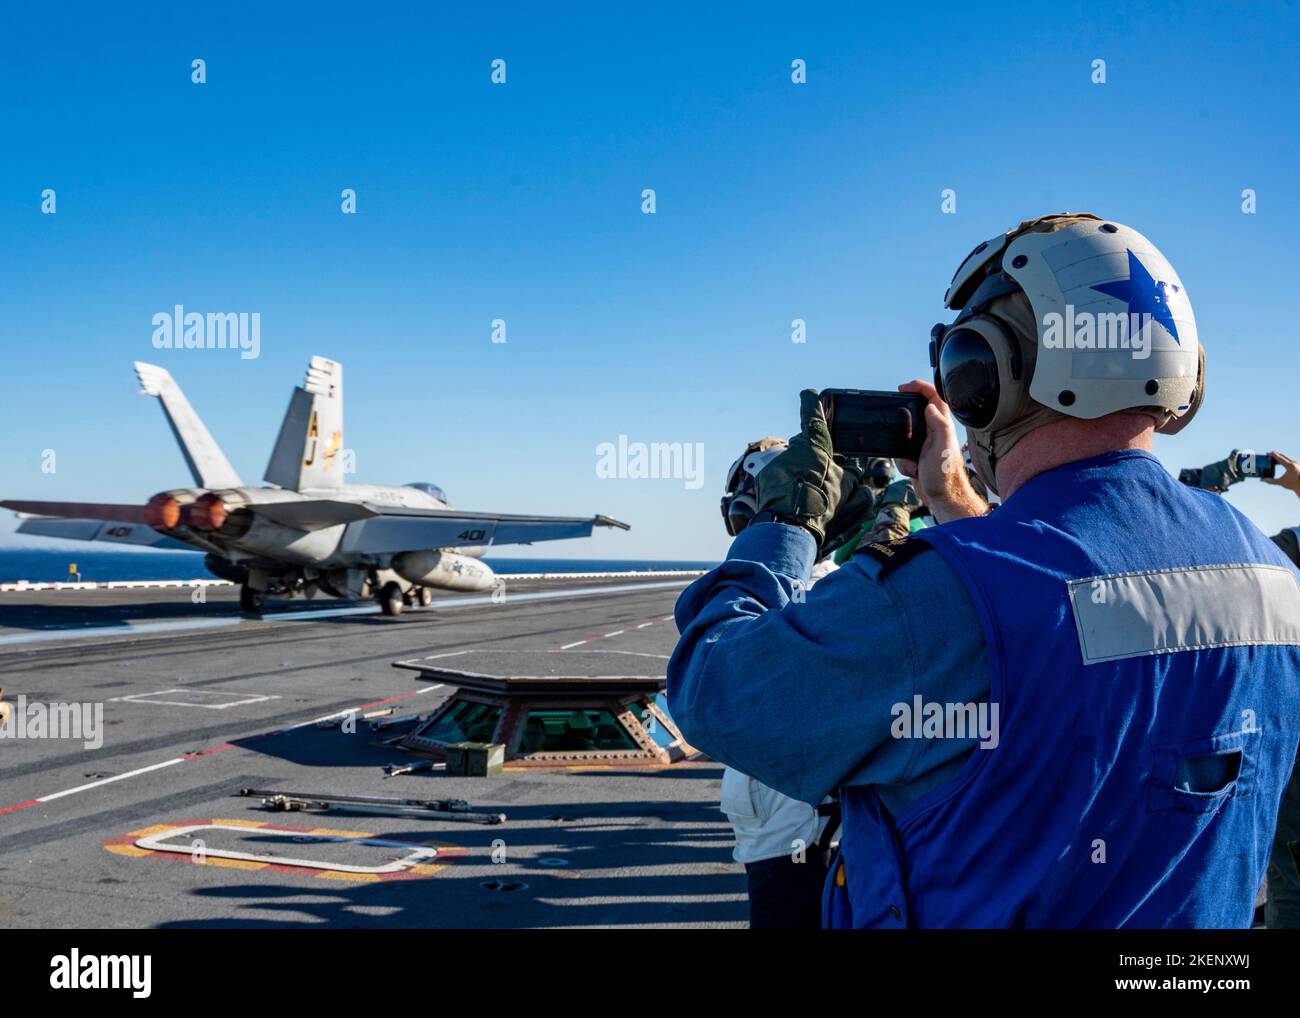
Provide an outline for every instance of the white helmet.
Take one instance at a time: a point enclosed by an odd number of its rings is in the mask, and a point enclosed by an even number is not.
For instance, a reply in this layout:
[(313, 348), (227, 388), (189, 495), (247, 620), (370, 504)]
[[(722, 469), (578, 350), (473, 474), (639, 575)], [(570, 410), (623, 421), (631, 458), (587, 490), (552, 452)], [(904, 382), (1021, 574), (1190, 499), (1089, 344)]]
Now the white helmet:
[(757, 511), (755, 479), (764, 467), (788, 448), (788, 442), (782, 439), (768, 438), (750, 444), (744, 453), (734, 461), (728, 471), (724, 494), (721, 500), (721, 511), (728, 534), (734, 536), (747, 526)]
[[(976, 463), (991, 457), (992, 443), (978, 439), (1004, 432), (1036, 405), (1065, 416), (1090, 420), (1122, 410), (1147, 410), (1157, 419), (1157, 431), (1173, 433), (1185, 426), (1196, 412), (1204, 392), (1204, 361), (1192, 310), (1180, 278), (1159, 250), (1134, 229), (1087, 214), (1067, 214), (1033, 220), (976, 248), (959, 267), (945, 297), (945, 306), (961, 312), (953, 324), (932, 329), (931, 360), (939, 392), (972, 435)], [(1031, 308), (1033, 321), (1008, 321), (1006, 300), (990, 311), (989, 304), (1019, 293)]]

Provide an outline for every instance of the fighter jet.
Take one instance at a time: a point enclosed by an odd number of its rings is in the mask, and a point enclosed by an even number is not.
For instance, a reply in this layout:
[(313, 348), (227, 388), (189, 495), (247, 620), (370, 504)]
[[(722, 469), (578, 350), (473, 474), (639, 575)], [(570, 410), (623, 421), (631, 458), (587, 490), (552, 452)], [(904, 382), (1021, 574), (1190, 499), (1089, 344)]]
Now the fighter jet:
[(0, 500), (0, 505), (24, 516), (18, 532), (51, 537), (203, 550), (208, 570), (241, 586), (241, 609), (260, 613), (266, 596), (326, 595), (349, 599), (376, 598), (385, 615), (399, 615), (404, 605), (430, 603), (432, 588), (474, 592), (492, 589), (500, 582), (481, 558), (490, 547), (590, 536), (595, 527), (629, 528), (627, 524), (600, 515), (578, 518), (453, 511), (442, 489), (428, 482), (389, 486), (345, 483), (345, 451), (343, 447), (343, 369), (338, 362), (314, 355), (303, 384), (293, 392), (261, 486), (245, 486), (168, 371), (139, 361), (134, 366), (144, 395), (157, 396), (197, 486), (155, 493), (143, 506), (88, 503)]

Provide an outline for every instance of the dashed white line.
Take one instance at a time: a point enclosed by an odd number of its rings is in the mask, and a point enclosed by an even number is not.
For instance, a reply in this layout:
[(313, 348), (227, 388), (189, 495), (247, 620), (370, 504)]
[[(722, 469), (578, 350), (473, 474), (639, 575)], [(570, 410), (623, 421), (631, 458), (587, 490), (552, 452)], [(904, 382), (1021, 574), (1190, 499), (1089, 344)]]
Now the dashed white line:
[[(270, 613), (255, 621), (233, 616), (132, 624), (90, 625), (0, 636), (0, 645), (161, 633), (262, 623), (306, 621), (336, 617), (377, 614), (380, 610), (378, 605), (362, 605), (339, 608), (301, 610)], [(555, 600), (575, 597), (629, 593), (686, 586), (688, 580), (679, 580), (554, 591), (539, 591), (523, 593), (508, 593), (503, 605), (517, 602)], [(492, 595), (437, 599), (430, 608), (418, 608), (414, 611), (435, 611), (440, 609), (476, 606), (494, 603)]]

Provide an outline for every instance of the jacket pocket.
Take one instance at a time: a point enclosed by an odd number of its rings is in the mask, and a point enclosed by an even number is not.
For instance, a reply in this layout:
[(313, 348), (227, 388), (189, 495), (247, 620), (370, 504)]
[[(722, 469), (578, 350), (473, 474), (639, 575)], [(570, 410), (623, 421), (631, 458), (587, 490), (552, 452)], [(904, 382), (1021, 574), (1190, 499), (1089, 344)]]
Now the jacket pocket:
[(1193, 813), (1212, 813), (1231, 799), (1252, 795), (1254, 791), (1256, 760), (1259, 748), (1259, 732), (1238, 732), (1154, 747), (1151, 774), (1147, 787), (1146, 808), (1148, 812), (1171, 810)]

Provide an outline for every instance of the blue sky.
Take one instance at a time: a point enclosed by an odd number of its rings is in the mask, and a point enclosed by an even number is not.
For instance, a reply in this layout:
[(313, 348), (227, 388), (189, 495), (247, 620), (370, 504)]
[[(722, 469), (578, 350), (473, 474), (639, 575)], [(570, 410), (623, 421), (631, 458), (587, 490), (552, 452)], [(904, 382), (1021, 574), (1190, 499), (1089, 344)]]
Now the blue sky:
[[(132, 360), (156, 361), (172, 371), (246, 480), (260, 478), (289, 394), (313, 352), (345, 363), (347, 439), (361, 482), (437, 481), (465, 509), (617, 515), (634, 529), (535, 549), (546, 556), (713, 558), (726, 551), (716, 503), (725, 468), (748, 438), (797, 429), (797, 391), (806, 385), (882, 388), (927, 372), (926, 343), (953, 268), (976, 243), (1046, 211), (1087, 210), (1133, 225), (1157, 243), (1181, 273), (1209, 359), (1208, 402), (1191, 429), (1156, 446), (1170, 469), (1212, 461), (1236, 446), (1297, 452), (1295, 322), (1285, 311), (1296, 269), (1300, 9), (1287, 5), (999, 4), (996, 17), (975, 5), (347, 5), (50, 5), (8, 12), (0, 47), (0, 351), (0, 489), (8, 497), (136, 502), (189, 479), (155, 404), (135, 395)], [(262, 355), (153, 350), (151, 316), (180, 303), (192, 310), (260, 312)], [(705, 484), (694, 491), (681, 480), (599, 479), (595, 447), (623, 433), (633, 441), (704, 443)], [(1300, 522), (1295, 496), (1248, 481), (1229, 496), (1268, 531)], [(356, 189), (358, 214), (340, 213), (341, 189)], [(1241, 214), (1242, 189), (1258, 191), (1258, 214)], [(807, 344), (789, 341), (793, 318), (807, 321)], [(57, 191), (57, 214), (40, 214), (43, 189)], [(957, 214), (940, 212), (942, 189), (957, 191)], [(490, 322), (507, 321), (507, 343), (490, 343)], [(507, 84), (490, 83), (493, 59), (506, 60)], [(42, 449), (57, 451), (58, 472), (41, 473)], [(190, 82), (193, 59), (207, 61), (207, 84)], [(793, 59), (807, 61), (807, 84), (790, 82)], [(657, 213), (641, 213), (642, 189), (656, 190)], [(1106, 60), (1107, 83), (1092, 84), (1092, 60)]]

